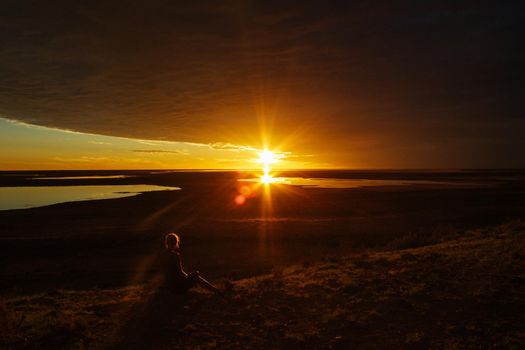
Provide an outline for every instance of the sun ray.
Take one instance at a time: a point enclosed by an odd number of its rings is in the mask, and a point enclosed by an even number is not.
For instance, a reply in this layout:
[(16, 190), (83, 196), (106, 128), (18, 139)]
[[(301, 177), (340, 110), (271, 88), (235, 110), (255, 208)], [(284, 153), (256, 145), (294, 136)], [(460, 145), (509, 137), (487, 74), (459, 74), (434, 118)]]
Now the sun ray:
[(262, 168), (263, 174), (260, 178), (260, 182), (267, 185), (276, 181), (276, 180), (271, 173), (271, 164), (278, 162), (283, 156), (275, 153), (266, 149), (258, 153), (259, 157), (258, 162), (262, 164)]

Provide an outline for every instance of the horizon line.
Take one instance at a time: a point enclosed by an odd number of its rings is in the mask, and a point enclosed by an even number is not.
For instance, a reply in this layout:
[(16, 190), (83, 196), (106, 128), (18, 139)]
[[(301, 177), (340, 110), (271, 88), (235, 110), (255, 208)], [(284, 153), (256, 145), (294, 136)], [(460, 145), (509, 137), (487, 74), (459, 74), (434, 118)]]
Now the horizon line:
[[(257, 168), (172, 168), (168, 169), (164, 168), (141, 168), (137, 169), (27, 169), (23, 170), (9, 169), (0, 169), (0, 172), (32, 172), (36, 171), (57, 172), (61, 171), (80, 172), (84, 172), (95, 171), (99, 172), (106, 171), (142, 171), (183, 172), (197, 172), (201, 171), (220, 172), (258, 171), (261, 169)], [(273, 172), (312, 171), (469, 171), (510, 170), (525, 170), (525, 167), (521, 168), (496, 167), (486, 168), (448, 168), (442, 167), (444, 168), (293, 168), (295, 169), (285, 168), (277, 169)]]

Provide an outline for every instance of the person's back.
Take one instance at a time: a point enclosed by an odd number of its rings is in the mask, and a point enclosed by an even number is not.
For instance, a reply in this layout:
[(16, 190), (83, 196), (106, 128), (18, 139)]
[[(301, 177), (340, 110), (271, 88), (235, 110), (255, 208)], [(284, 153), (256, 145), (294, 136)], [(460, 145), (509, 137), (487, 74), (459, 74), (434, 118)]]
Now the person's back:
[(184, 280), (186, 276), (183, 272), (181, 268), (181, 261), (180, 254), (172, 250), (165, 249), (161, 255), (160, 260), (163, 273), (164, 282), (164, 286), (170, 290), (176, 290), (184, 284)]
[(164, 277), (164, 287), (173, 292), (179, 294), (185, 293), (191, 288), (197, 284), (211, 291), (218, 292), (217, 288), (200, 276), (198, 271), (191, 272), (189, 274), (184, 271), (179, 250), (180, 239), (178, 235), (174, 233), (171, 233), (165, 236), (165, 249), (160, 258), (162, 268)]

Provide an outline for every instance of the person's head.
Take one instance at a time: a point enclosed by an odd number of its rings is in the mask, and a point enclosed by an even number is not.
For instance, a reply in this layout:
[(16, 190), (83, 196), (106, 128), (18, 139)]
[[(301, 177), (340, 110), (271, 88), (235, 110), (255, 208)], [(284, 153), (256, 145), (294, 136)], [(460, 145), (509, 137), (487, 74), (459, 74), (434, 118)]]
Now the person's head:
[(179, 248), (180, 240), (179, 236), (175, 233), (170, 233), (166, 235), (165, 240), (165, 245), (166, 249), (170, 249), (168, 250)]

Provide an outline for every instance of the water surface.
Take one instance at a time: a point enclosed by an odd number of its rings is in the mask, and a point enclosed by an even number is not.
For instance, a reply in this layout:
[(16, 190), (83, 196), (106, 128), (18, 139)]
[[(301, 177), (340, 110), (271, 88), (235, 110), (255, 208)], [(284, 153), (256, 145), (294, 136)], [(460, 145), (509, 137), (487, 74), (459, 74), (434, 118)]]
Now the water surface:
[(0, 210), (20, 209), (36, 207), (65, 202), (76, 201), (109, 199), (134, 196), (143, 192), (173, 190), (180, 190), (180, 187), (171, 187), (152, 185), (91, 185), (89, 186), (31, 186), (9, 187), (0, 187)]
[[(473, 188), (488, 187), (495, 184), (467, 181), (451, 181), (429, 180), (414, 180), (408, 179), (404, 180), (392, 179), (358, 179), (336, 178), (318, 178), (296, 177), (275, 177), (270, 185), (278, 185), (280, 184), (303, 187), (326, 188), (343, 189), (377, 187), (405, 187), (422, 188), (420, 187), (435, 188), (437, 187), (442, 188)], [(253, 179), (242, 179), (239, 181), (258, 182), (258, 178)]]
[(93, 176), (89, 175), (91, 176), (55, 176), (57, 177), (51, 176), (47, 176), (33, 177), (30, 179), (37, 180), (74, 180), (81, 179), (79, 180), (86, 179), (119, 179), (131, 177), (134, 175), (99, 175)]

